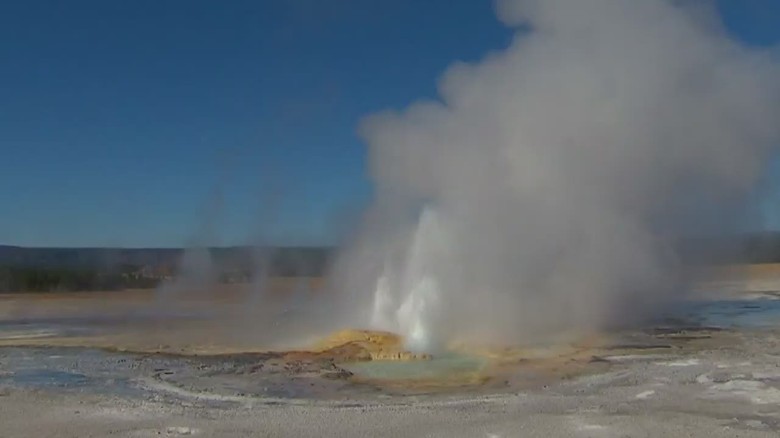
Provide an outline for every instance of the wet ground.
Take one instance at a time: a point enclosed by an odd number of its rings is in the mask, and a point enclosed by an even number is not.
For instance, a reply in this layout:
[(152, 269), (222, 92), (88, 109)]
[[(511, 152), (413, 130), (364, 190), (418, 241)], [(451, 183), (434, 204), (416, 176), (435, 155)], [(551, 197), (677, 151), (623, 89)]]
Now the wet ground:
[(733, 299), (713, 300), (691, 301), (680, 304), (678, 309), (670, 313), (669, 318), (674, 318), (685, 323), (700, 326), (724, 328), (728, 329), (774, 327), (780, 323), (780, 301), (774, 297), (766, 296), (753, 299)]
[[(736, 299), (689, 302), (681, 305), (655, 325), (643, 329), (620, 332), (602, 340), (599, 345), (556, 353), (542, 360), (531, 361), (523, 358), (505, 361), (500, 366), (482, 356), (459, 353), (444, 353), (424, 361), (372, 361), (340, 362), (338, 358), (318, 357), (289, 358), (280, 353), (250, 353), (205, 355), (199, 356), (118, 352), (68, 345), (72, 338), (88, 344), (88, 339), (106, 339), (106, 333), (126, 329), (130, 324), (143, 325), (148, 317), (143, 315), (127, 316), (120, 321), (106, 318), (67, 317), (6, 319), (0, 322), (0, 338), (8, 347), (0, 349), (0, 386), (38, 389), (44, 388), (130, 395), (139, 395), (147, 391), (213, 394), (214, 399), (237, 397), (322, 400), (349, 399), (372, 400), (385, 395), (418, 395), (439, 396), (466, 390), (471, 393), (505, 393), (570, 376), (602, 371), (635, 356), (696, 354), (713, 348), (725, 348), (735, 342), (736, 337), (780, 327), (780, 300), (765, 297), (756, 299)], [(436, 385), (441, 379), (459, 384)], [(194, 316), (181, 316), (181, 321), (192, 321)]]
[[(687, 302), (648, 327), (616, 333), (598, 345), (566, 350), (563, 354), (532, 360), (487, 361), (484, 357), (450, 353), (425, 361), (402, 362), (382, 361), (342, 363), (326, 356), (285, 356), (280, 353), (219, 354), (202, 356), (123, 352), (79, 346), (44, 346), (57, 340), (106, 339), (107, 334), (151, 321), (141, 314), (122, 320), (74, 317), (6, 318), (0, 325), (0, 386), (0, 436), (28, 436), (37, 429), (21, 420), (31, 408), (42, 415), (38, 423), (45, 436), (172, 436), (200, 434), (204, 436), (596, 436), (778, 436), (780, 432), (780, 303), (773, 294)], [(193, 320), (193, 315), (182, 315), (182, 323)]]

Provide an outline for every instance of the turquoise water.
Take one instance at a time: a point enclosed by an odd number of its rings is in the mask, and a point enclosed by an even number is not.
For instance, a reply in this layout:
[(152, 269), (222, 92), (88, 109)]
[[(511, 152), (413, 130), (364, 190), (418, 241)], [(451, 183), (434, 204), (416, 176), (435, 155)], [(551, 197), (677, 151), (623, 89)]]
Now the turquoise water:
[(375, 379), (422, 379), (435, 378), (453, 374), (478, 371), (484, 367), (487, 361), (482, 358), (467, 355), (452, 353), (446, 353), (427, 360), (397, 361), (373, 361), (345, 364), (340, 365), (346, 369), (361, 377)]

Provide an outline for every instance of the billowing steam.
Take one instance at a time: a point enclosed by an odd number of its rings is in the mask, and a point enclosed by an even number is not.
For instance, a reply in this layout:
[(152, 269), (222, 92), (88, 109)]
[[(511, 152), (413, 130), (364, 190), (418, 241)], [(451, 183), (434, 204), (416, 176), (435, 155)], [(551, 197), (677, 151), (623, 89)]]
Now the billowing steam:
[(337, 285), (359, 316), (352, 322), (404, 333), (410, 348), (432, 350), (455, 338), (516, 342), (564, 330), (592, 329), (635, 319), (682, 288), (678, 278), (681, 265), (670, 242), (707, 224), (710, 229), (752, 189), (774, 147), (780, 145), (780, 70), (769, 54), (744, 47), (729, 38), (702, 2), (662, 0), (500, 0), (496, 6), (501, 21), (518, 29), (512, 45), (474, 64), (454, 63), (439, 81), (440, 100), (416, 102), (404, 111), (372, 115), (360, 129), (370, 148), (370, 170), (376, 185), (376, 198), (358, 238), (344, 253), (336, 273)]

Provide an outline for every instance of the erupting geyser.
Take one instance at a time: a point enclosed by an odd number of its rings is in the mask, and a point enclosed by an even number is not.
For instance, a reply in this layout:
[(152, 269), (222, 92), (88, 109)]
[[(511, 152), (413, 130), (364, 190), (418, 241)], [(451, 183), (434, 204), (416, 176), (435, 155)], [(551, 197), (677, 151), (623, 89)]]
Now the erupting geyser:
[(407, 348), (414, 352), (430, 351), (438, 346), (439, 336), (435, 331), (437, 327), (437, 320), (441, 311), (441, 296), (437, 265), (446, 259), (448, 241), (449, 237), (443, 229), (436, 212), (431, 208), (425, 208), (422, 213), (416, 229), (412, 235), (408, 250), (400, 266), (394, 267), (388, 262), (376, 285), (373, 312), (371, 322), (373, 328), (397, 332), (404, 336)]
[[(634, 320), (684, 288), (680, 280), (681, 264), (671, 242), (693, 232), (721, 233), (755, 186), (780, 142), (780, 74), (777, 59), (770, 51), (744, 47), (729, 37), (716, 18), (714, 2), (659, 0), (498, 0), (498, 18), (519, 31), (509, 47), (475, 64), (455, 63), (439, 82), (439, 99), (415, 103), (404, 111), (378, 114), (365, 121), (360, 130), (370, 149), (370, 167), (377, 196), (357, 239), (344, 253), (335, 275), (346, 298), (342, 303), (357, 318), (349, 322), (402, 333), (410, 349), (432, 349), (455, 337), (514, 343), (567, 330), (601, 329), (604, 325)], [(429, 206), (416, 215), (423, 200)]]

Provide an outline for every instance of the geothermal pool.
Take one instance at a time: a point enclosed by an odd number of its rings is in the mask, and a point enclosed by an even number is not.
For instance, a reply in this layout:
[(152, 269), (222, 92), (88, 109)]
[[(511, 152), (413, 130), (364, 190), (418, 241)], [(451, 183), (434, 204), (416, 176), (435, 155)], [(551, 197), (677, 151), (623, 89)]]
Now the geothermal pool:
[(489, 364), (488, 360), (482, 357), (458, 353), (448, 352), (434, 356), (428, 360), (406, 361), (394, 361), (382, 360), (348, 363), (341, 366), (358, 376), (367, 379), (390, 380), (419, 380), (443, 378), (471, 373), (479, 373)]

